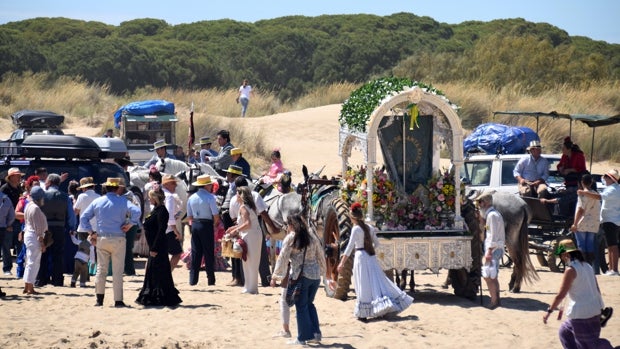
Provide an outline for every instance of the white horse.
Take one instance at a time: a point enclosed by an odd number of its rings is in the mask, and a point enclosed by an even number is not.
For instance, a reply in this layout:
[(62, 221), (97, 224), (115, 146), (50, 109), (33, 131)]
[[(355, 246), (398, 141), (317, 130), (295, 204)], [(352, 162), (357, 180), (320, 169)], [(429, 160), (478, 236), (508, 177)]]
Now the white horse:
[[(143, 209), (143, 217), (145, 217), (150, 213), (151, 209), (145, 189), (145, 187), (149, 180), (149, 169), (142, 166), (135, 166), (128, 169), (131, 185), (138, 187), (142, 191)], [(179, 160), (165, 159), (165, 163), (158, 162), (157, 167), (162, 170), (161, 174), (171, 174), (176, 175), (181, 172), (189, 171), (189, 165)], [(189, 185), (185, 181), (179, 180), (174, 194), (181, 217), (185, 216)], [(143, 233), (139, 241), (135, 244), (133, 252), (144, 256), (148, 255), (148, 247)], [(177, 227), (181, 233), (183, 230), (183, 226), (180, 220), (178, 220)]]

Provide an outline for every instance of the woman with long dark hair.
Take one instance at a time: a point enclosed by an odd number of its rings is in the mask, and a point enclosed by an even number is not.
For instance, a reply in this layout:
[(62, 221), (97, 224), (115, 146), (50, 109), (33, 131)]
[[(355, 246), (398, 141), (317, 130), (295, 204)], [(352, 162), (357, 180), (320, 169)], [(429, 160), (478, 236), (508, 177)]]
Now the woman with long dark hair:
[(351, 205), (350, 214), (354, 223), (349, 242), (338, 266), (338, 272), (341, 272), (349, 256), (355, 251), (355, 261), (353, 269), (353, 274), (356, 299), (354, 314), (359, 320), (365, 322), (368, 318), (379, 317), (389, 314), (397, 314), (409, 307), (412, 303), (413, 299), (389, 280), (381, 268), (375, 255), (375, 248), (379, 243), (375, 233), (364, 221), (361, 203), (356, 202)]
[(603, 303), (600, 291), (592, 268), (585, 260), (584, 256), (571, 239), (566, 239), (559, 242), (555, 252), (567, 266), (564, 273), (560, 290), (543, 316), (543, 322), (546, 323), (551, 314), (558, 308), (567, 295), (568, 300), (565, 306), (560, 311), (565, 313), (567, 318), (559, 328), (559, 337), (563, 348), (612, 348), (611, 344), (605, 339), (599, 338), (601, 330), (601, 311)]
[(324, 252), (322, 245), (318, 238), (310, 232), (301, 214), (287, 216), (288, 229), (290, 233), (283, 239), (282, 248), (271, 280), (282, 281), (288, 272), (288, 266), (290, 261), (289, 281), (296, 280), (301, 283), (301, 291), (299, 297), (295, 303), (298, 334), (296, 340), (290, 341), (289, 344), (319, 343), (322, 337), (317, 311), (313, 302), (319, 287), (321, 276), (326, 277), (326, 268)]
[(147, 262), (143, 286), (136, 300), (137, 303), (146, 306), (175, 306), (182, 302), (179, 296), (179, 291), (175, 288), (169, 262), (166, 233), (168, 223), (169, 214), (165, 206), (165, 196), (159, 185), (154, 185), (152, 189), (148, 192), (148, 199), (153, 208), (149, 215), (145, 218), (144, 223), (145, 236), (149, 247), (149, 257)]

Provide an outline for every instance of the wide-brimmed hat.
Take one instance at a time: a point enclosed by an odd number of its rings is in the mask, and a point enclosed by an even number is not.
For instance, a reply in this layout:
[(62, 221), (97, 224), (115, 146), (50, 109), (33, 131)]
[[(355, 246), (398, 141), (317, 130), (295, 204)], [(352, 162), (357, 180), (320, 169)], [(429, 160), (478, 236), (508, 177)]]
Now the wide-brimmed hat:
[(162, 181), (162, 185), (173, 182), (176, 183), (177, 183), (177, 178), (173, 175), (171, 174), (167, 174), (163, 176)]
[(9, 177), (15, 175), (20, 175), (20, 177), (26, 175), (20, 171), (19, 168), (15, 167), (12, 167), (11, 169), (10, 167), (5, 178), (5, 181), (8, 181)]
[(130, 161), (130, 159), (127, 155), (126, 157), (120, 158), (115, 158), (114, 160), (118, 165), (122, 167), (129, 166), (134, 166), (134, 163)]
[(539, 140), (531, 140), (527, 149), (530, 150), (532, 148), (542, 148), (542, 146)]
[(212, 142), (213, 141), (209, 138), (211, 137), (201, 137), (199, 143), (201, 145), (211, 144)]
[(171, 144), (167, 144), (165, 140), (157, 140), (153, 145), (153, 147), (152, 151), (163, 147), (169, 146)]
[(102, 186), (111, 187), (118, 187), (125, 183), (124, 182), (120, 177), (108, 177), (105, 183), (101, 184)]
[(572, 239), (564, 239), (559, 242), (554, 253), (554, 254), (559, 256), (563, 253), (567, 253), (578, 250), (578, 249)]
[(243, 170), (240, 166), (234, 165), (229, 165), (228, 169), (223, 171), (225, 172), (239, 175), (243, 175)]
[(84, 189), (90, 187), (95, 186), (94, 180), (93, 177), (82, 177), (84, 178), (80, 179), (80, 186), (77, 187), (77, 189)]
[(234, 155), (238, 155), (242, 154), (242, 149), (240, 148), (233, 148), (232, 150), (231, 148), (230, 155), (232, 156)]
[(617, 183), (619, 182), (620, 178), (620, 176), (618, 170), (614, 169), (611, 169), (604, 175), (607, 176), (613, 180)]
[(211, 176), (207, 175), (201, 175), (197, 177), (197, 181), (192, 183), (191, 185), (199, 187), (202, 187), (208, 185), (212, 185), (213, 183), (211, 179)]

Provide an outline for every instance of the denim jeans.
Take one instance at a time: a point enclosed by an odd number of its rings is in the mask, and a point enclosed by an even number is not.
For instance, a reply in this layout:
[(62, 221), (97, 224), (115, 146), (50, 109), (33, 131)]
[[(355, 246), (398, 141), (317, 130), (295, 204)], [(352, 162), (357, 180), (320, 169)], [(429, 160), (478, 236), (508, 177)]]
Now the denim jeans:
[(320, 334), (319, 321), (317, 311), (315, 306), (313, 303), (314, 299), (320, 284), (320, 279), (313, 280), (305, 277), (301, 277), (300, 282), (302, 283), (302, 287), (299, 298), (295, 304), (296, 308), (296, 315), (298, 331), (297, 339), (300, 341), (306, 341), (315, 338), (315, 333)]
[(249, 103), (249, 99), (244, 97), (241, 97), (239, 100), (241, 104), (242, 108), (241, 110), (242, 116), (243, 117), (245, 117), (247, 110), (247, 108)]

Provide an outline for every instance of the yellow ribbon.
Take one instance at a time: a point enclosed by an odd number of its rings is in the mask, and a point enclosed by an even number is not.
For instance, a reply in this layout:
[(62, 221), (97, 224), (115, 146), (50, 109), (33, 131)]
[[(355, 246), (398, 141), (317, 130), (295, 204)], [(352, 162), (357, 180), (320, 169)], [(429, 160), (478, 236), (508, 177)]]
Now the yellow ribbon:
[(419, 110), (417, 104), (413, 103), (409, 106), (409, 112), (411, 119), (410, 118), (410, 123), (409, 130), (413, 130), (415, 125), (419, 128), (418, 122)]

